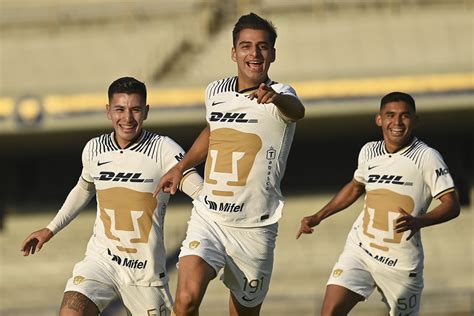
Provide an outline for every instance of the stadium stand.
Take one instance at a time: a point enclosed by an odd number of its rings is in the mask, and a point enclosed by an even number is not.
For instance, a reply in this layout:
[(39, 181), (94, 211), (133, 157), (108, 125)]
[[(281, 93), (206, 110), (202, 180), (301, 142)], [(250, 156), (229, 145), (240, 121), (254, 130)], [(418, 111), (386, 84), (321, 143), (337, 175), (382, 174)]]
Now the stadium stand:
[[(309, 210), (297, 199), (304, 194), (332, 192), (352, 174), (360, 145), (379, 136), (373, 120), (380, 96), (391, 90), (405, 90), (415, 96), (422, 121), (418, 136), (442, 152), (460, 190), (464, 213), (472, 213), (472, 184), (474, 179), (472, 122), (474, 117), (474, 0), (235, 0), (229, 1), (207, 0), (122, 0), (0, 0), (0, 144), (2, 148), (0, 159), (4, 180), (0, 185), (0, 212), (14, 215), (19, 227), (29, 225), (20, 217), (24, 213), (55, 209), (75, 182), (80, 171), (80, 153), (86, 140), (110, 128), (103, 114), (106, 87), (116, 77), (126, 75), (136, 76), (147, 83), (152, 111), (146, 123), (147, 128), (172, 136), (187, 149), (204, 124), (203, 91), (209, 81), (235, 74), (235, 66), (230, 58), (231, 30), (237, 16), (250, 11), (260, 13), (275, 22), (278, 30), (277, 59), (270, 72), (272, 79), (293, 84), (307, 107), (307, 116), (298, 126), (283, 185), (283, 190), (296, 199), (293, 211)], [(474, 308), (473, 284), (462, 274), (472, 274), (472, 247), (460, 248), (465, 240), (472, 240), (472, 214), (459, 226), (442, 228), (443, 233), (457, 235), (427, 249), (431, 257), (446, 253), (430, 275), (437, 283), (430, 282), (431, 304), (424, 315), (448, 315), (445, 307), (459, 299), (456, 315), (471, 315)], [(303, 267), (295, 281), (302, 284), (299, 298), (285, 298), (286, 269), (297, 258), (306, 257), (302, 249), (294, 247), (287, 234), (282, 245), (273, 294), (268, 298), (274, 308), (266, 307), (271, 316), (297, 304), (301, 315), (315, 315), (318, 307)], [(302, 260), (317, 269), (319, 283), (323, 283), (333, 258), (308, 258)], [(222, 299), (218, 296), (223, 287), (210, 288), (210, 312)], [(350, 219), (328, 226), (326, 235), (349, 228)], [(55, 311), (56, 300), (34, 305), (48, 315)], [(21, 308), (12, 303), (3, 312), (0, 304), (0, 314), (20, 315)], [(298, 216), (287, 216), (281, 227), (292, 231)], [(448, 273), (435, 273), (450, 264), (453, 257), (456, 279)], [(1, 280), (11, 280), (22, 266), (9, 259), (12, 276)], [(369, 307), (359, 315), (379, 315)], [(287, 257), (282, 254), (289, 248), (300, 252)], [(14, 240), (19, 236), (10, 233), (2, 242)], [(456, 288), (441, 299), (446, 283), (449, 289)], [(64, 280), (56, 280), (58, 291), (62, 291)], [(314, 252), (320, 255), (316, 247), (330, 240), (315, 243)], [(23, 284), (12, 293), (20, 293), (27, 285)], [(53, 278), (48, 269), (42, 277)], [(44, 166), (54, 166), (54, 175)], [(45, 185), (45, 179), (59, 178)], [(429, 238), (441, 238), (430, 232)], [(66, 274), (71, 268), (61, 266)], [(36, 289), (45, 289), (41, 283)]]
[(162, 0), (158, 1), (116, 2), (112, 1), (68, 1), (60, 3), (56, 1), (5, 1), (1, 11), (0, 22), (2, 38), (2, 54), (1, 63), (2, 73), (5, 77), (1, 87), (1, 94), (17, 96), (27, 93), (33, 94), (56, 93), (75, 93), (102, 90), (106, 83), (121, 75), (128, 74), (150, 81), (158, 70), (166, 67), (167, 63), (187, 45), (205, 36), (206, 32), (192, 32), (197, 29), (201, 30), (206, 29), (200, 25), (206, 10), (197, 10), (197, 1), (177, 2)]

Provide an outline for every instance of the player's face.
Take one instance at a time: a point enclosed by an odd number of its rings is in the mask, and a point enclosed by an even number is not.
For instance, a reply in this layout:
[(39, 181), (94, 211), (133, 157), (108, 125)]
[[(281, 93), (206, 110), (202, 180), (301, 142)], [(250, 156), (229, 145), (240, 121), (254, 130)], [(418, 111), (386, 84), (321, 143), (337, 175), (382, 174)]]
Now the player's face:
[(391, 102), (384, 105), (380, 112), (376, 117), (376, 124), (382, 128), (382, 130), (386, 148), (389, 152), (395, 152), (408, 144), (411, 139), (413, 130), (417, 122), (417, 115), (405, 102), (401, 101), (399, 102)]
[(236, 62), (238, 67), (239, 90), (241, 90), (256, 86), (265, 81), (267, 79), (269, 66), (275, 59), (275, 51), (270, 42), (268, 32), (263, 30), (244, 29), (239, 32), (238, 40), (232, 50), (232, 60)]
[(107, 116), (112, 122), (115, 133), (115, 137), (118, 144), (121, 148), (124, 148), (132, 142), (141, 132), (144, 120), (146, 120), (149, 108), (139, 94), (115, 93), (107, 106)]

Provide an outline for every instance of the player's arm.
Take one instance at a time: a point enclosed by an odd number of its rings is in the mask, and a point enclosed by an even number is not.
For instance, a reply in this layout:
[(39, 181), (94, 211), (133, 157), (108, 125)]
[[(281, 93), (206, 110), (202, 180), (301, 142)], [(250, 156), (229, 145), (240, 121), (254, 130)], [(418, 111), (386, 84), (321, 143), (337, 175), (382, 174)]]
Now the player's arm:
[(33, 254), (40, 251), (43, 245), (50, 240), (53, 236), (70, 223), (89, 202), (95, 194), (95, 189), (94, 184), (86, 181), (81, 177), (78, 182), (68, 195), (63, 205), (54, 218), (46, 227), (30, 234), (23, 242), (21, 249), (24, 256), (28, 256), (30, 253)]
[(302, 119), (305, 114), (305, 109), (303, 105), (300, 100), (296, 97), (292, 95), (288, 94), (281, 94), (276, 92), (272, 87), (268, 86), (264, 83), (261, 83), (258, 89), (253, 93), (249, 95), (250, 99), (256, 98), (258, 103), (273, 103), (285, 117), (292, 121), (296, 121)]
[(183, 172), (196, 166), (202, 163), (205, 159), (207, 155), (209, 143), (210, 129), (208, 124), (201, 132), (197, 139), (194, 142), (192, 146), (189, 151), (185, 154), (182, 160), (172, 168), (161, 178), (159, 183), (154, 193), (154, 197), (162, 190), (167, 193), (175, 194), (180, 183), (183, 177)]
[(201, 192), (203, 184), (203, 180), (201, 176), (197, 173), (195, 169), (191, 169), (186, 172), (184, 172), (182, 179), (179, 185), (179, 190), (186, 194), (193, 199), (196, 199), (200, 192)]
[(406, 240), (408, 240), (414, 236), (421, 228), (438, 224), (448, 221), (457, 217), (460, 213), (460, 206), (458, 197), (455, 191), (451, 191), (440, 196), (439, 199), (441, 203), (431, 211), (419, 216), (415, 217), (409, 214), (404, 210), (400, 208), (399, 210), (403, 215), (396, 220), (395, 231), (399, 233), (410, 230), (410, 233)]
[(324, 206), (320, 211), (312, 215), (304, 217), (301, 221), (301, 225), (296, 237), (297, 239), (303, 234), (310, 234), (314, 231), (313, 227), (317, 226), (322, 220), (339, 212), (345, 209), (351, 205), (365, 192), (365, 185), (353, 179), (348, 183), (331, 199), (329, 203)]

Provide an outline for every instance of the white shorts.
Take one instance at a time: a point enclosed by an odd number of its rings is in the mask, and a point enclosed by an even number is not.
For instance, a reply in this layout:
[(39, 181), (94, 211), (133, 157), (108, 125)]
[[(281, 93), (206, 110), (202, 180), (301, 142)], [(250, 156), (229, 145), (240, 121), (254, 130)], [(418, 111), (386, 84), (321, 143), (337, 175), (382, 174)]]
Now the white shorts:
[(99, 263), (96, 259), (86, 257), (84, 260), (76, 264), (73, 271), (73, 276), (68, 281), (64, 292), (71, 291), (78, 292), (89, 298), (98, 308), (101, 313), (110, 303), (118, 298), (122, 301), (129, 315), (141, 315), (148, 316), (152, 315), (163, 316), (170, 316), (173, 302), (168, 285), (158, 286), (137, 286), (120, 284), (116, 278), (110, 273), (104, 265)]
[(327, 284), (335, 284), (346, 288), (362, 296), (366, 299), (370, 296), (376, 287), (382, 295), (382, 301), (388, 306), (390, 316), (407, 315), (413, 316), (418, 315), (420, 307), (421, 295), (423, 288), (423, 275), (422, 270), (418, 271), (401, 271), (384, 265), (371, 257), (359, 246), (348, 241), (343, 251), (335, 265), (332, 271)]
[(200, 257), (215, 269), (217, 275), (222, 268), (224, 269), (221, 279), (241, 305), (248, 307), (253, 307), (262, 303), (268, 291), (273, 267), (275, 245), (278, 227), (277, 223), (261, 227), (243, 228), (220, 225), (212, 220), (206, 220), (194, 207), (188, 226), (186, 238), (183, 242), (179, 257), (195, 255)]

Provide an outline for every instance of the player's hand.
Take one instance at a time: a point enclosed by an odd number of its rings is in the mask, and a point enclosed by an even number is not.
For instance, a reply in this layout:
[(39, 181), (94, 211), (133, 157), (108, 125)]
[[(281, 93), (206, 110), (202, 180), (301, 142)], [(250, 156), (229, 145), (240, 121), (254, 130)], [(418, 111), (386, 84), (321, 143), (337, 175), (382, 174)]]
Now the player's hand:
[(157, 196), (160, 191), (174, 195), (176, 192), (178, 188), (180, 182), (183, 176), (182, 177), (182, 173), (176, 166), (171, 169), (163, 176), (162, 176), (158, 185), (153, 195), (155, 197)]
[(411, 239), (422, 227), (420, 219), (409, 214), (403, 209), (399, 207), (399, 212), (400, 212), (402, 216), (401, 216), (396, 219), (396, 223), (394, 228), (395, 232), (400, 233), (410, 230), (410, 234), (409, 235), (406, 239), (407, 240)]
[(53, 236), (54, 235), (52, 231), (47, 228), (43, 228), (30, 234), (23, 242), (22, 244), (21, 251), (22, 251), (24, 256), (28, 256), (30, 253), (33, 254), (40, 251), (43, 245), (50, 240)]
[(268, 87), (265, 83), (261, 83), (259, 87), (256, 91), (249, 95), (249, 98), (252, 100), (256, 98), (258, 104), (263, 104), (274, 103), (274, 101), (278, 94), (269, 86)]
[(315, 215), (311, 215), (311, 216), (304, 217), (301, 221), (301, 225), (296, 237), (297, 240), (302, 234), (312, 234), (314, 230), (313, 227), (317, 226), (320, 222), (320, 221)]

